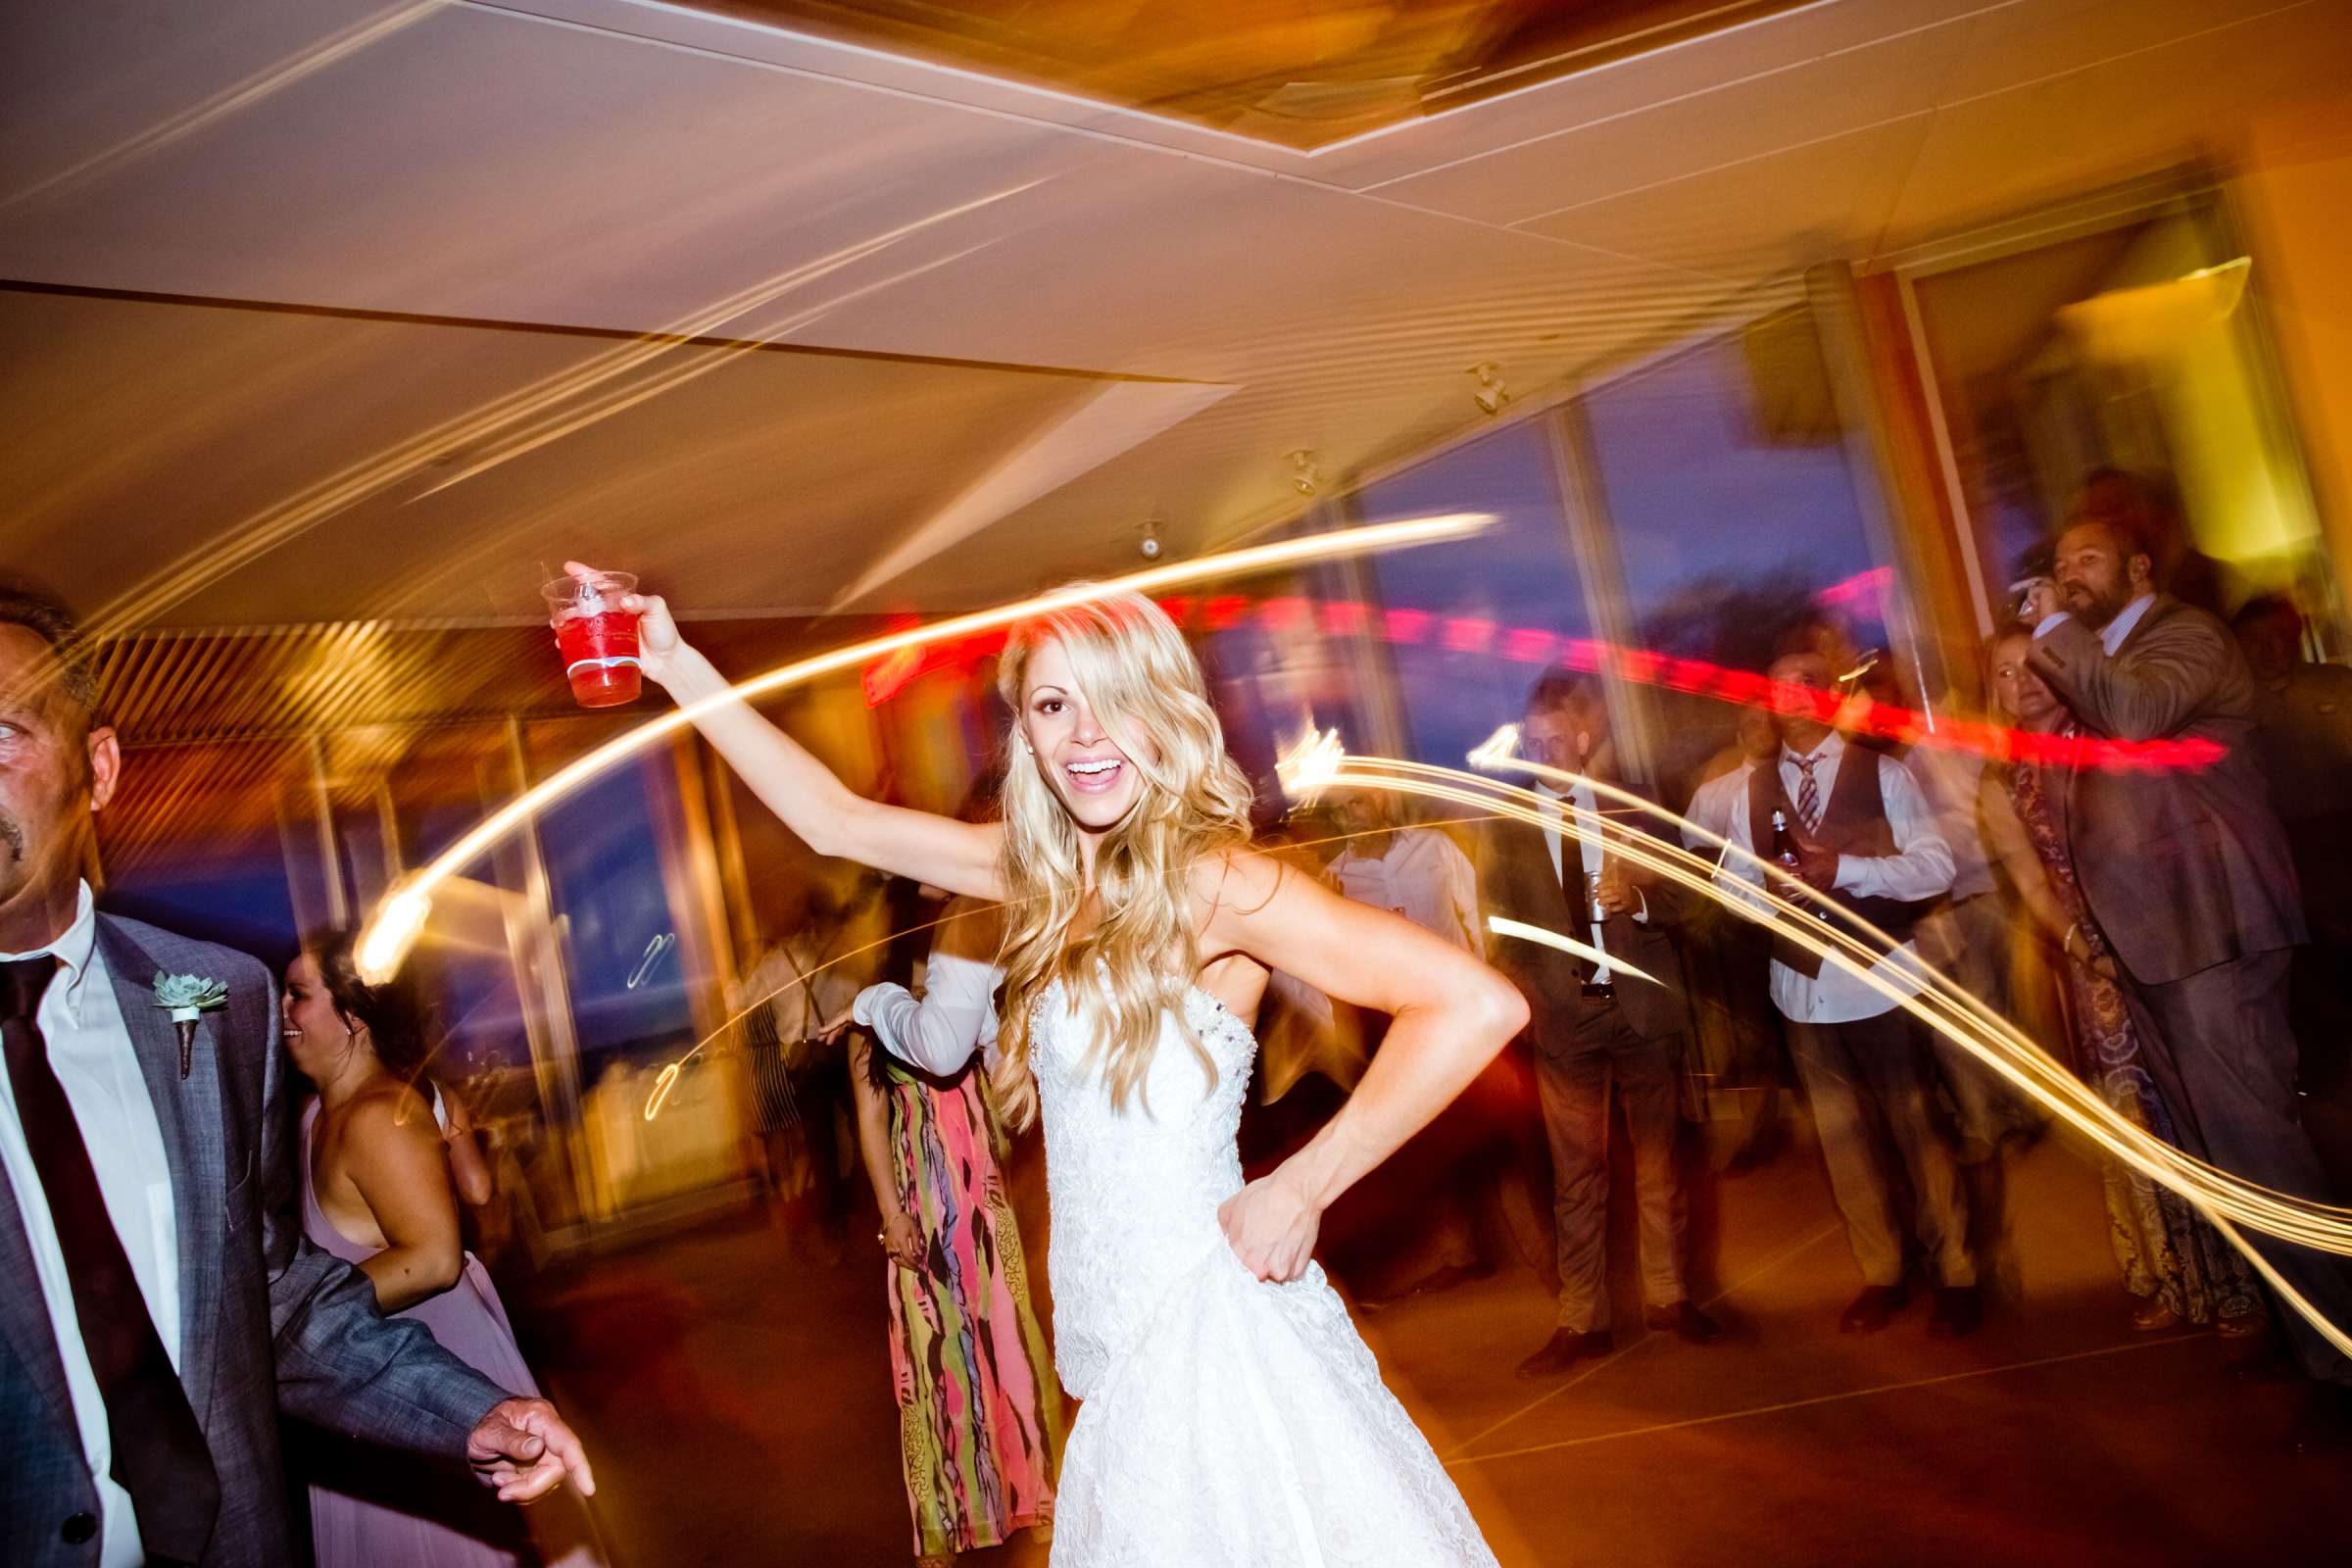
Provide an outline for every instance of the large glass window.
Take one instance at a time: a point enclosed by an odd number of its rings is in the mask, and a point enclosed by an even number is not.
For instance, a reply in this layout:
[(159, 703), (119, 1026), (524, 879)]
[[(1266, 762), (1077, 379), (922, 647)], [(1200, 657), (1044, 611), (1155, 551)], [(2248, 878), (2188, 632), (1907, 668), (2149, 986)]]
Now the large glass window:
[[(538, 835), (547, 872), (552, 911), (561, 935), (584, 1080), (593, 1082), (615, 1057), (673, 1059), (695, 1045), (697, 1035), (686, 974), (679, 959), (679, 917), (672, 901), (669, 860), (681, 853), (673, 758), (659, 750), (612, 767), (550, 806), (538, 818)], [(533, 757), (568, 757), (578, 749), (580, 724), (563, 721), (528, 726)]]
[[(1893, 572), (1875, 555), (1810, 313), (1793, 306), (1598, 387), (1582, 402), (1593, 476), (1621, 567), (1627, 635), (1646, 650), (1748, 671), (1765, 667), (1784, 639), (1807, 625), (1823, 627), (1862, 662), (1886, 649)], [(1730, 736), (1735, 717), (1724, 705), (1668, 697), (1657, 766), (1669, 794), (1686, 789)]]
[(289, 879), (290, 853), (307, 853), (314, 865), (319, 857), (316, 838), (293, 844), (279, 803), (292, 760), (277, 743), (249, 742), (209, 745), (134, 747), (126, 751), (120, 793), (96, 818), (107, 909), (253, 953), (275, 967), (291, 959), (301, 927)]
[(2103, 470), (2124, 470), (2150, 500), (2125, 500), (2113, 481), (2100, 481), (2093, 510), (2130, 507), (2152, 536), (2160, 581), (2180, 595), (2227, 615), (2251, 593), (2294, 592), (2313, 612), (2326, 612), (2334, 597), (2317, 548), (2317, 520), (2291, 426), (2273, 381), (2259, 321), (2253, 261), (2242, 253), (2218, 203), (2190, 194), (2107, 228), (1921, 275), (1912, 283), (1988, 612), (1998, 620), (2014, 606), (2008, 587)]
[(1377, 597), (1365, 632), (1387, 646), (1406, 746), (1418, 760), (1454, 767), (1499, 725), (1517, 719), (1529, 686), (1547, 662), (1558, 657), (1560, 639), (1590, 636), (1588, 606), (1572, 560), (1549, 435), (1541, 421), (1528, 421), (1473, 442), (1362, 491), (1355, 502), (1366, 524), (1452, 513), (1493, 513), (1496, 523), (1469, 539), (1398, 551), (1371, 561), (1367, 574)]

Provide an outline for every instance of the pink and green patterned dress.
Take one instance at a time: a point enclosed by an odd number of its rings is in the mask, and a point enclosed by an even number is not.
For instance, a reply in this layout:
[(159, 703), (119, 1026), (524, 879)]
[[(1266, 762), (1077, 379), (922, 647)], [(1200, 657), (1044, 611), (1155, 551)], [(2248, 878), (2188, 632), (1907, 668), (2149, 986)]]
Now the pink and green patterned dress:
[(925, 1264), (918, 1272), (888, 1261), (892, 1352), (904, 1466), (918, 1557), (995, 1546), (1022, 1528), (1050, 1523), (1063, 1435), (1062, 1397), (1032, 1308), (1021, 1238), (1000, 1170), (1003, 1137), (976, 1065), (942, 1081), (876, 1053), (890, 1110), (892, 1160), (900, 1203), (921, 1228)]

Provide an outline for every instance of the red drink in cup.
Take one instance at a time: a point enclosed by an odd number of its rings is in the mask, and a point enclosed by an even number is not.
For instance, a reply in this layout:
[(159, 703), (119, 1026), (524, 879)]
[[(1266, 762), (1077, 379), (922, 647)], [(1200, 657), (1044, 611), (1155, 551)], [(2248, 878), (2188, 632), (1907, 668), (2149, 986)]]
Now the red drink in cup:
[(589, 576), (566, 576), (543, 587), (573, 695), (582, 708), (600, 708), (633, 703), (641, 693), (637, 613), (620, 609), (620, 601), (636, 590), (634, 575), (607, 571)]

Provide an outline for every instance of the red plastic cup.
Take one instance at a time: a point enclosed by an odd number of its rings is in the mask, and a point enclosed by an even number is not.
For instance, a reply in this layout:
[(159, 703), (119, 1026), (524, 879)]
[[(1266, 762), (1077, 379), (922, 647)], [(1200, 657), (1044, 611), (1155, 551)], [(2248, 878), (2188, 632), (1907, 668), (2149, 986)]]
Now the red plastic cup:
[(635, 591), (637, 579), (629, 573), (607, 572), (586, 576), (567, 576), (543, 586), (572, 693), (583, 708), (604, 708), (635, 702), (641, 691), (637, 613), (619, 609), (619, 601)]

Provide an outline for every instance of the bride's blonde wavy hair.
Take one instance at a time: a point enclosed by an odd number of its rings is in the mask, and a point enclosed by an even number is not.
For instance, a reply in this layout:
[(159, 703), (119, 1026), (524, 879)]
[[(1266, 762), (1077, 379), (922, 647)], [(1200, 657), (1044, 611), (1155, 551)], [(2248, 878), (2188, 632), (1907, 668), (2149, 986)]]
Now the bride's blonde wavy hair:
[[(1014, 714), (1003, 797), (1003, 878), (1005, 894), (1004, 1034), (994, 1084), (1003, 1115), (1015, 1128), (1028, 1126), (1037, 1111), (1030, 1021), (1039, 997), (1058, 978), (1068, 1004), (1091, 1011), (1097, 1027), (1085, 1070), (1102, 1072), (1116, 1106), (1138, 1092), (1159, 1041), (1162, 1014), (1173, 1015), (1213, 1083), (1216, 1066), (1185, 1020), (1184, 1000), (1200, 965), (1190, 874), (1201, 860), (1249, 843), (1251, 787), (1228, 753), (1198, 663), (1174, 622), (1153, 602), (1132, 592), (1109, 593), (1015, 626), (999, 664), (998, 688)], [(1039, 649), (1059, 642), (1096, 719), (1137, 771), (1143, 785), (1133, 808), (1098, 844), (1093, 872), (1101, 918), (1089, 936), (1070, 937), (1087, 893), (1078, 825), (1018, 741), (1029, 668)]]

